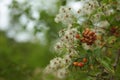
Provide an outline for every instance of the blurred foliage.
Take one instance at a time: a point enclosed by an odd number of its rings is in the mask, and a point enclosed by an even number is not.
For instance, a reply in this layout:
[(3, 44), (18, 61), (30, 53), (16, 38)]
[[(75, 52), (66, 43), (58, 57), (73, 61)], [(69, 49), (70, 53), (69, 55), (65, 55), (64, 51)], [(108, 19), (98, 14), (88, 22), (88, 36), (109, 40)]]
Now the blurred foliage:
[[(45, 34), (44, 38), (45, 37), (47, 41), (46, 45), (40, 45), (41, 41), (40, 43), (37, 39), (35, 43), (29, 42), (25, 42), (19, 43), (15, 41), (11, 38), (8, 38), (6, 35), (7, 30), (5, 31), (0, 31), (0, 80), (42, 80), (42, 71), (43, 69), (55, 55), (51, 53), (54, 53), (50, 51), (51, 45), (51, 43), (53, 43), (55, 39), (56, 37), (57, 39), (57, 33), (60, 28), (62, 28), (62, 25), (54, 22), (54, 18), (57, 13), (55, 13), (53, 14), (45, 10), (39, 11), (39, 16), (41, 16), (37, 19), (33, 18), (31, 12), (32, 6), (29, 5), (27, 1), (25, 3), (21, 4), (16, 1), (18, 0), (12, 0), (12, 2), (9, 6), (10, 14), (10, 22), (9, 29), (14, 31), (15, 32), (27, 31), (27, 27), (28, 23), (24, 24), (23, 25), (20, 21), (20, 17), (23, 15), (25, 15), (27, 17), (28, 21), (33, 21), (35, 22), (33, 35), (35, 35), (40, 32)], [(56, 11), (58, 12), (59, 7), (66, 4), (66, 0), (62, 0), (64, 1), (59, 1), (56, 3), (57, 5)], [(45, 80), (50, 80), (57, 79), (50, 75), (46, 76), (43, 77), (46, 77)], [(39, 28), (39, 27), (41, 23), (46, 24), (44, 25), (48, 27), (48, 30), (46, 31), (44, 30), (44, 26), (41, 28)]]
[[(12, 4), (10, 5), (9, 5), (11, 17), (9, 18), (11, 18), (10, 21), (10, 26), (13, 26), (9, 28), (14, 29), (17, 27), (20, 27), (21, 30), (20, 30), (16, 31), (19, 32), (22, 30), (25, 31), (27, 31), (27, 26), (31, 20), (32, 21), (35, 23), (34, 27), (33, 32), (32, 34), (36, 35), (38, 33), (43, 33), (45, 34), (44, 38), (45, 37), (47, 41), (47, 45), (50, 45), (48, 44), (52, 42), (51, 41), (55, 40), (56, 37), (57, 39), (57, 35), (56, 35), (58, 31), (62, 28), (62, 25), (60, 24), (55, 23), (54, 19), (61, 5), (65, 5), (66, 4), (66, 0), (61, 1), (59, 0), (57, 1), (56, 5), (56, 9), (55, 11), (54, 9), (55, 13), (50, 12), (49, 10), (39, 9), (37, 10), (39, 15), (37, 19), (32, 16), (33, 13), (31, 12), (34, 12), (34, 8), (32, 11), (32, 7), (34, 6), (30, 5), (29, 1), (27, 1), (21, 4), (17, 1), (16, 0), (12, 0)], [(28, 21), (25, 24), (21, 23), (20, 18), (24, 15)], [(43, 25), (40, 24), (45, 24)]]
[(0, 32), (0, 77), (5, 78), (2, 80), (6, 79), (4, 80), (30, 80), (33, 78), (29, 79), (27, 78), (30, 78), (33, 74), (33, 73), (36, 68), (37, 67), (42, 68), (46, 66), (51, 58), (53, 58), (53, 54), (46, 48), (49, 48), (49, 46), (41, 46), (38, 44), (28, 43), (30, 42), (26, 43), (18, 43), (16, 42), (12, 39), (10, 39), (6, 37), (5, 36), (4, 32)]

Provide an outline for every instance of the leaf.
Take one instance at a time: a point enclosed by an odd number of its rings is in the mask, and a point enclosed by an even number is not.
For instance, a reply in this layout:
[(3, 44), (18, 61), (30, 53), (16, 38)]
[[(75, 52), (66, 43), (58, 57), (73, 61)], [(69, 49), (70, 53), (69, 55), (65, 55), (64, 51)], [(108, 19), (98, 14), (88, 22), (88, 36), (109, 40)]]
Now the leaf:
[(105, 69), (109, 72), (113, 74), (115, 73), (113, 67), (112, 69), (111, 65), (107, 64), (109, 63), (99, 58), (98, 61), (99, 59), (99, 61)]
[(101, 49), (100, 48), (96, 48), (94, 51), (94, 55), (97, 57), (100, 57), (101, 51)]
[(116, 41), (116, 37), (114, 36), (112, 36), (108, 38), (108, 43), (111, 44), (115, 42)]

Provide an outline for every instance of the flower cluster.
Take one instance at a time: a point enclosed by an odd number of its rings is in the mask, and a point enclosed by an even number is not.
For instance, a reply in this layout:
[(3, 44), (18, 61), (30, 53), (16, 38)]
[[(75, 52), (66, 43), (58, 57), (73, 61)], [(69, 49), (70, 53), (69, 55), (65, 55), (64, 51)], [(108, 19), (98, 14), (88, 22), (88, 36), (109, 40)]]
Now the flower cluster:
[(68, 68), (71, 63), (72, 63), (72, 59), (70, 58), (72, 58), (74, 54), (73, 53), (69, 53), (69, 54), (64, 55), (63, 58), (59, 57), (57, 57), (50, 61), (50, 64), (45, 68), (44, 72), (47, 73), (52, 73), (58, 77), (59, 78), (64, 78), (69, 72)]
[[(115, 25), (112, 23), (118, 23), (119, 25), (118, 18), (115, 18), (116, 15), (120, 16), (119, 15), (117, 11), (118, 11), (119, 6), (117, 5), (116, 9), (113, 8), (112, 4), (114, 4), (114, 0), (113, 2), (108, 1), (104, 5), (102, 1), (92, 0), (82, 0), (83, 4), (83, 8), (73, 13), (72, 8), (69, 8), (65, 6), (60, 8), (59, 14), (56, 16), (55, 21), (58, 22), (56, 23), (61, 22), (66, 26), (68, 26), (63, 29), (59, 31), (59, 38), (55, 44), (54, 47), (55, 51), (58, 53), (60, 57), (57, 57), (50, 61), (50, 64), (46, 67), (45, 71), (49, 73), (52, 73), (57, 74), (58, 77), (63, 78), (68, 74), (69, 70), (69, 66), (75, 66), (84, 67), (85, 64), (87, 69), (89, 65), (94, 65), (93, 61), (94, 62), (98, 63), (97, 67), (100, 66), (98, 65), (103, 63), (101, 61), (100, 63), (96, 57), (97, 55), (100, 59), (100, 55), (102, 54), (103, 52), (105, 56), (107, 49), (108, 45), (111, 45), (111, 40), (112, 42), (112, 43), (116, 41), (116, 37), (118, 37), (119, 30), (120, 28), (116, 27), (111, 27), (111, 25)], [(87, 52), (94, 53), (98, 52), (99, 54), (88, 54), (90, 55), (86, 58), (83, 58), (82, 62), (76, 61), (75, 62), (75, 58), (77, 60), (81, 58), (82, 57), (86, 57), (87, 53)], [(85, 20), (81, 25), (78, 23), (80, 19), (80, 18), (84, 18)], [(90, 64), (86, 64), (88, 62), (88, 58), (90, 60)], [(117, 4), (120, 4), (118, 0)], [(111, 19), (112, 16), (114, 20)], [(77, 14), (75, 15), (74, 13), (75, 13)], [(100, 54), (100, 51), (102, 53)], [(79, 16), (76, 16), (77, 15)]]
[[(66, 30), (62, 30), (59, 32), (59, 36), (61, 36), (58, 42), (56, 43), (55, 48), (56, 51), (59, 51), (60, 50), (60, 51), (63, 51), (61, 49), (63, 49), (63, 50), (66, 49), (67, 51), (69, 51), (69, 52), (75, 52), (73, 50), (75, 46), (76, 38), (75, 37), (76, 34), (77, 34), (77, 29), (76, 28), (70, 28), (69, 26)], [(65, 48), (63, 49), (63, 48)]]
[(85, 0), (84, 3), (83, 9), (79, 10), (78, 13), (80, 13), (80, 12), (84, 15), (90, 15), (93, 11), (97, 10), (95, 9), (99, 7), (99, 6), (97, 1), (95, 0), (89, 0), (91, 1)]
[(72, 24), (74, 22), (74, 18), (73, 13), (71, 8), (62, 6), (59, 11), (59, 14), (57, 16), (56, 15), (55, 22), (59, 23), (57, 22), (62, 22), (64, 24), (69, 25), (67, 24)]
[(52, 73), (53, 72), (55, 74), (59, 74), (57, 76), (60, 78), (66, 77), (64, 76), (68, 73), (68, 69), (67, 69), (72, 62), (72, 58), (76, 56), (78, 56), (78, 54), (76, 50), (75, 49), (75, 42), (77, 41), (75, 35), (77, 34), (77, 30), (74, 28), (70, 28), (69, 26), (69, 28), (65, 30), (61, 30), (59, 33), (59, 36), (61, 36), (59, 40), (60, 41), (56, 43), (55, 46), (55, 51), (60, 53), (64, 53), (62, 57), (63, 58), (59, 57), (55, 58), (49, 62), (51, 63), (46, 67), (45, 71), (48, 73)]

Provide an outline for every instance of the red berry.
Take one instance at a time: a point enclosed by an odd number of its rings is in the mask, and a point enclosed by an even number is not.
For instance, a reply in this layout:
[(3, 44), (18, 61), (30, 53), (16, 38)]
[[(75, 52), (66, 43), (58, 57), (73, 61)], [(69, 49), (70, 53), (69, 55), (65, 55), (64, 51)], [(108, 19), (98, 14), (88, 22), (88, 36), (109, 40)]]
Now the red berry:
[(74, 67), (75, 66), (78, 66), (78, 62), (73, 62)]
[(77, 33), (75, 37), (78, 39), (80, 38), (80, 35), (78, 34)]
[(87, 58), (83, 58), (83, 62), (86, 63), (87, 62)]
[(78, 65), (79, 67), (83, 67), (84, 66), (83, 62), (79, 62)]

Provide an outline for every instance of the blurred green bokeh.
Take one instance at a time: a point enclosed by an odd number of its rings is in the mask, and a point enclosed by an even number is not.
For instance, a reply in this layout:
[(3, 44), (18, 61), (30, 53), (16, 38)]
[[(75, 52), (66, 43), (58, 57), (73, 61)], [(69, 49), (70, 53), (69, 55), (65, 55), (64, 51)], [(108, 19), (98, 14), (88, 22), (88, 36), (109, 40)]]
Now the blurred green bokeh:
[[(27, 29), (27, 23), (26, 25), (22, 25), (19, 21), (20, 17), (24, 14), (28, 17), (28, 19), (33, 21), (39, 23), (34, 26), (34, 29), (32, 35), (35, 36), (36, 36), (37, 33), (42, 33), (46, 34), (44, 36), (46, 40), (46, 41), (45, 45), (42, 45), (38, 38), (34, 39), (34, 40), (32, 43), (31, 41), (25, 42), (17, 42), (12, 38), (8, 38), (7, 34), (8, 30), (2, 31), (0, 29), (0, 80), (43, 80), (42, 76), (42, 72), (44, 69), (49, 63), (49, 62), (55, 55), (52, 50), (51, 48), (52, 44), (57, 37), (57, 33), (60, 28), (62, 28), (61, 25), (54, 22), (55, 15), (56, 15), (60, 6), (65, 4), (65, 1), (59, 1), (55, 4), (57, 5), (55, 13), (50, 13), (45, 10), (40, 11), (38, 12), (40, 17), (36, 21), (35, 19), (31, 17), (31, 12), (30, 12), (32, 7), (29, 6), (25, 8), (25, 10), (21, 7), (23, 7), (28, 4), (29, 1), (24, 4), (21, 4), (16, 1), (18, 0), (12, 0), (12, 2), (9, 6), (9, 10), (15, 10), (19, 13), (15, 14), (10, 13), (10, 22), (9, 29), (13, 30), (15, 32), (20, 32), (24, 31), (27, 32), (26, 27)], [(49, 29), (46, 31), (42, 29), (44, 28), (39, 29), (38, 27), (40, 24), (41, 23), (42, 23), (46, 25)], [(53, 80), (54, 77), (49, 75), (48, 78), (49, 80)], [(18, 31), (16, 31), (16, 29), (17, 27)], [(2, 26), (1, 24), (0, 26)], [(19, 28), (20, 26), (20, 30)], [(21, 6), (22, 5), (24, 6)], [(18, 26), (15, 26), (16, 25)]]
[(38, 68), (42, 69), (48, 64), (50, 59), (53, 58), (54, 55), (50, 52), (48, 48), (50, 47), (46, 46), (41, 46), (38, 44), (34, 43), (34, 44), (29, 42), (25, 43), (18, 43), (16, 42), (12, 39), (7, 38), (4, 33), (5, 32), (0, 32), (0, 46), (1, 44), (0, 49), (0, 80), (1, 80), (2, 77), (3, 79), (8, 80), (27, 80), (27, 76), (28, 78), (32, 76), (35, 69)]

